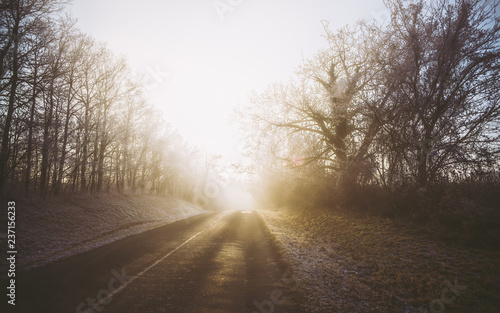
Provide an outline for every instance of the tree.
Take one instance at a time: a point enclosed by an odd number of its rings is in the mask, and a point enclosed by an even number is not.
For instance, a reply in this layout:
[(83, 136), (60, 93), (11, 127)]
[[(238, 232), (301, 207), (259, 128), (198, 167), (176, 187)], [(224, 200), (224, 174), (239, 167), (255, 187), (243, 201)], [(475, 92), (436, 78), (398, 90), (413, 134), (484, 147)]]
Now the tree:
[[(395, 17), (386, 32), (391, 35), (392, 45), (398, 48), (393, 55), (389, 72), (399, 88), (392, 99), (397, 119), (392, 119), (392, 134), (399, 133), (395, 138), (405, 149), (404, 158), (417, 183), (421, 186), (425, 186), (439, 177), (445, 177), (451, 166), (461, 163), (473, 163), (482, 162), (480, 150), (493, 152), (491, 144), (498, 141), (499, 137), (497, 121), (500, 113), (500, 98), (498, 77), (500, 77), (500, 20), (495, 16), (497, 1), (467, 0), (452, 2), (444, 0), (428, 4), (424, 2), (409, 2), (397, 0), (387, 2)], [(406, 73), (401, 76), (395, 73)]]
[(323, 169), (323, 176), (337, 179), (333, 186), (343, 193), (365, 184), (382, 185), (395, 189), (397, 185), (414, 184), (422, 188), (441, 179), (449, 179), (459, 164), (469, 174), (475, 169), (490, 166), (499, 153), (500, 81), (500, 19), (495, 15), (499, 2), (483, 0), (438, 1), (430, 3), (422, 1), (388, 0), (387, 5), (392, 17), (391, 22), (385, 25), (364, 21), (334, 32), (325, 24), (326, 37), (329, 47), (303, 63), (297, 72), (297, 77), (288, 84), (274, 84), (264, 93), (255, 98), (249, 112), (255, 142), (271, 141), (268, 152), (304, 178), (315, 173), (302, 170), (304, 166)]
[(2, 190), (7, 179), (9, 172), (12, 168), (9, 164), (11, 153), (11, 129), (14, 113), (20, 106), (18, 95), (18, 89), (21, 81), (20, 76), (25, 68), (26, 63), (29, 56), (34, 50), (27, 49), (26, 39), (40, 28), (40, 24), (48, 23), (54, 13), (60, 11), (63, 1), (53, 0), (30, 0), (26, 1), (14, 0), (2, 1), (0, 17), (1, 21), (0, 23), (2, 35), (2, 44), (0, 52), (0, 71), (2, 98), (0, 102), (2, 107), (2, 113), (5, 112), (5, 116), (3, 122), (0, 152), (0, 190)]
[[(345, 28), (335, 33), (328, 30), (328, 24), (325, 25), (329, 47), (301, 66), (298, 80), (287, 85), (274, 85), (263, 95), (255, 100), (257, 111), (253, 113), (254, 119), (263, 122), (270, 131), (283, 132), (283, 136), (292, 140), (291, 144), (301, 146), (300, 151), (288, 150), (289, 154), (281, 158), (290, 160), (297, 165), (304, 166), (314, 163), (322, 166), (338, 177), (338, 187), (350, 189), (368, 174), (370, 177), (370, 148), (381, 127), (381, 119), (376, 115), (385, 105), (393, 88), (376, 85), (383, 67), (378, 62), (374, 53), (379, 38), (368, 37), (373, 35), (366, 24), (360, 23), (354, 28)], [(304, 155), (300, 161), (293, 161), (293, 156), (296, 152)]]

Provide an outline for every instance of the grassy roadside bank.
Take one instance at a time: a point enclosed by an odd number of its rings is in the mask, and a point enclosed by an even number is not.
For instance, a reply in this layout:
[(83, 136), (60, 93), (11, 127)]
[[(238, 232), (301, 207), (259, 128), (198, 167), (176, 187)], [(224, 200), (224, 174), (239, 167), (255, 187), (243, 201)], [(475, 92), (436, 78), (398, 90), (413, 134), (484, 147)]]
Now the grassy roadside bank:
[[(18, 266), (23, 270), (39, 266), (55, 260), (86, 251), (131, 235), (139, 233), (198, 214), (206, 212), (205, 210), (187, 202), (170, 198), (147, 195), (115, 195), (82, 196), (42, 199), (33, 197), (16, 199), (16, 243), (18, 251)], [(2, 225), (7, 225), (6, 214), (0, 218)]]
[(428, 235), (394, 223), (390, 220), (376, 217), (362, 217), (326, 209), (279, 209), (259, 211), (282, 251), (285, 260), (302, 284), (299, 291), (304, 299), (303, 308), (308, 312), (496, 312), (500, 304), (500, 253), (492, 249), (476, 249), (464, 246), (459, 243), (440, 241)]

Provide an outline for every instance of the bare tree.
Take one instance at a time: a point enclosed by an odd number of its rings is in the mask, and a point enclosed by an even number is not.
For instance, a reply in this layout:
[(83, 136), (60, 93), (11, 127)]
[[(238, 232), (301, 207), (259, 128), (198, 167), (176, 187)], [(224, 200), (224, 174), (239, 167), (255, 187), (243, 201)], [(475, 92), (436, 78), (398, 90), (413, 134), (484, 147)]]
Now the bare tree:
[[(330, 47), (305, 63), (299, 70), (299, 80), (288, 85), (275, 85), (255, 101), (262, 110), (254, 113), (254, 119), (261, 122), (272, 131), (283, 131), (283, 135), (303, 147), (299, 149), (303, 155), (299, 165), (303, 166), (313, 163), (322, 165), (332, 173), (338, 174), (339, 186), (349, 188), (356, 184), (362, 176), (371, 172), (362, 170), (370, 167), (370, 148), (381, 127), (382, 119), (377, 115), (388, 100), (393, 89), (389, 87), (379, 88), (376, 83), (383, 68), (377, 62), (374, 50), (375, 41), (367, 25), (361, 23), (355, 28), (345, 28), (335, 33), (328, 30), (328, 24), (324, 25)], [(282, 158), (290, 160), (294, 157), (290, 154)], [(292, 154), (297, 152), (290, 149)]]
[(34, 51), (27, 49), (26, 39), (39, 29), (39, 25), (50, 20), (53, 13), (58, 12), (61, 8), (61, 4), (65, 1), (51, 0), (38, 1), (36, 0), (25, 1), (15, 0), (2, 1), (0, 15), (2, 31), (2, 45), (0, 55), (0, 69), (2, 92), (2, 99), (1, 101), (2, 111), (5, 111), (5, 118), (3, 121), (0, 157), (0, 189), (2, 191), (8, 175), (11, 168), (9, 168), (11, 136), (11, 128), (15, 110), (19, 108), (18, 89), (20, 82), (20, 76), (24, 70), (29, 54)]
[(387, 31), (392, 37), (391, 45), (398, 47), (392, 58), (390, 72), (397, 84), (398, 89), (392, 100), (397, 112), (392, 124), (392, 133), (400, 146), (405, 148), (404, 159), (419, 185), (424, 186), (430, 181), (434, 181), (439, 175), (445, 176), (450, 167), (458, 163), (481, 162), (480, 151), (491, 151), (491, 143), (497, 142), (499, 138), (497, 121), (500, 113), (499, 77), (500, 73), (500, 20), (494, 14), (499, 1), (465, 0), (453, 2), (443, 0), (429, 4), (424, 2), (410, 3), (398, 0), (387, 2), (395, 17)]
[(264, 93), (256, 97), (246, 114), (250, 116), (251, 141), (255, 148), (259, 145), (289, 168), (295, 168), (301, 179), (316, 174), (299, 169), (305, 166), (323, 169), (322, 174), (314, 177), (335, 177), (342, 192), (363, 184), (376, 184), (392, 188), (398, 185), (413, 183), (423, 187), (441, 178), (446, 179), (460, 166), (468, 175), (475, 169), (491, 166), (498, 157), (500, 102), (500, 19), (495, 15), (499, 1), (471, 0), (427, 2), (421, 1), (389, 0), (387, 4), (392, 20), (386, 25), (363, 21), (332, 33), (325, 24), (326, 37), (329, 47), (304, 63), (297, 72), (297, 77), (287, 84), (274, 84)]
[(20, 187), (27, 193), (37, 193), (46, 196), (55, 195), (66, 192), (97, 193), (109, 190), (113, 187), (120, 192), (152, 192), (158, 194), (173, 194), (187, 198), (192, 198), (196, 184), (203, 181), (203, 157), (168, 126), (151, 104), (145, 100), (144, 83), (132, 74), (124, 59), (117, 57), (103, 44), (77, 30), (72, 19), (61, 14), (65, 0), (6, 0), (0, 3), (0, 192), (11, 191)]

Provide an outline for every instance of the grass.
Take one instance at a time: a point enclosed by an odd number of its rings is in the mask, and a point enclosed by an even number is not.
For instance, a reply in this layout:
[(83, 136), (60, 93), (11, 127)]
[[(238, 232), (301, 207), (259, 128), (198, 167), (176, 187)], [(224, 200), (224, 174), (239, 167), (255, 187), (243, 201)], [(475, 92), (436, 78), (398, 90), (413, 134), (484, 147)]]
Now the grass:
[[(205, 210), (183, 201), (171, 198), (148, 195), (128, 195), (111, 194), (92, 196), (76, 195), (63, 197), (41, 198), (35, 196), (11, 198), (16, 201), (16, 245), (20, 255), (18, 266), (25, 270), (35, 267), (97, 247), (134, 234), (139, 233), (191, 216), (205, 212)], [(7, 225), (7, 214), (0, 216), (0, 221), (3, 225)]]
[[(303, 305), (306, 312), (425, 312), (424, 307), (430, 312), (497, 312), (500, 305), (500, 254), (497, 247), (476, 248), (463, 245), (461, 241), (443, 240), (432, 232), (422, 231), (422, 227), (414, 227), (408, 224), (399, 224), (388, 218), (349, 213), (329, 208), (303, 208), (296, 209), (262, 210), (261, 215), (279, 244), (286, 261), (292, 268), (296, 276), (303, 282), (301, 292), (305, 301)], [(466, 290), (455, 290), (458, 295), (448, 292), (443, 295), (455, 301), (441, 302), (442, 290), (447, 287), (446, 280), (453, 285), (456, 279), (459, 286), (466, 286)], [(436, 307), (431, 311), (428, 306), (432, 301)], [(439, 306), (444, 304), (444, 311)]]

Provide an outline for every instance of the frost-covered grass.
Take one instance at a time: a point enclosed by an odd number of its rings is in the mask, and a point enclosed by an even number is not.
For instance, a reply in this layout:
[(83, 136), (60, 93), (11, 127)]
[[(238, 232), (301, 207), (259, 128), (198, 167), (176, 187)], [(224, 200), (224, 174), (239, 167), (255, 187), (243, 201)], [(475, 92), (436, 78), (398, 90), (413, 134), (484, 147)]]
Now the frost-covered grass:
[[(325, 209), (279, 209), (259, 211), (297, 280), (301, 282), (299, 292), (305, 312), (497, 312), (500, 307), (500, 255), (499, 251), (468, 248), (456, 243), (439, 241), (417, 231), (396, 225), (389, 220), (372, 217), (362, 217)], [(432, 301), (434, 306), (432, 310), (428, 307)]]
[(100, 196), (78, 196), (65, 198), (43, 199), (34, 198), (26, 199), (19, 199), (16, 204), (16, 224), (18, 259), (18, 265), (23, 269), (27, 269), (42, 265), (52, 261), (95, 248), (128, 236), (139, 233), (192, 216), (206, 212), (202, 209), (187, 202), (163, 197), (143, 195), (104, 195)]

